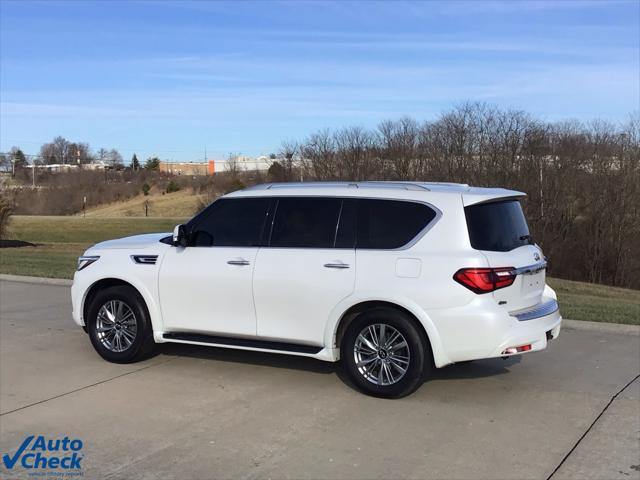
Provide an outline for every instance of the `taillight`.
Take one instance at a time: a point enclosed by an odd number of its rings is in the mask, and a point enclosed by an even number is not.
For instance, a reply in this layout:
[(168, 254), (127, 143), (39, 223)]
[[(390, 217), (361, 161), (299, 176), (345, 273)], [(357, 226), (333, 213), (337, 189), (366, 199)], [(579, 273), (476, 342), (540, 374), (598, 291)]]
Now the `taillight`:
[(475, 293), (480, 294), (491, 292), (512, 285), (516, 277), (513, 267), (503, 267), (499, 268), (464, 268), (457, 271), (453, 277), (457, 282), (469, 289)]

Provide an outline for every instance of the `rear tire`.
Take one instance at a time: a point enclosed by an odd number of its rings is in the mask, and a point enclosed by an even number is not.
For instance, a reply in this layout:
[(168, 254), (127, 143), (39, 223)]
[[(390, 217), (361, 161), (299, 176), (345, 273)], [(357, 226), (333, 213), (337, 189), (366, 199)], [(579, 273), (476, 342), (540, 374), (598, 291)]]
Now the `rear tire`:
[(354, 319), (347, 329), (341, 343), (341, 360), (350, 379), (359, 390), (371, 396), (386, 398), (400, 398), (408, 395), (416, 390), (431, 371), (431, 351), (427, 340), (411, 316), (401, 311), (390, 308), (377, 308), (363, 313)]
[(87, 310), (88, 314), (86, 324), (91, 343), (100, 356), (106, 360), (115, 363), (133, 363), (147, 358), (153, 354), (155, 345), (149, 313), (145, 303), (138, 291), (132, 287), (124, 285), (117, 285), (101, 290), (92, 298)]

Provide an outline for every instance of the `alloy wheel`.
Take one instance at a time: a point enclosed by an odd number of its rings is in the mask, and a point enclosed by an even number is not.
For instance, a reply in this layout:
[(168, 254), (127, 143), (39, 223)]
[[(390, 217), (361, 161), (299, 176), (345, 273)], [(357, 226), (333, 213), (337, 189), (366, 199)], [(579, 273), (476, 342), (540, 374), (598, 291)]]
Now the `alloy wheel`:
[(136, 338), (137, 330), (137, 324), (135, 315), (131, 307), (121, 300), (111, 300), (102, 305), (97, 314), (96, 329), (97, 337), (104, 347), (113, 352), (123, 352), (130, 348)]
[(405, 338), (400, 331), (390, 325), (381, 323), (366, 326), (356, 338), (353, 351), (356, 367), (364, 378), (375, 385), (384, 386), (395, 384), (405, 376), (410, 364), (410, 355), (409, 346)]

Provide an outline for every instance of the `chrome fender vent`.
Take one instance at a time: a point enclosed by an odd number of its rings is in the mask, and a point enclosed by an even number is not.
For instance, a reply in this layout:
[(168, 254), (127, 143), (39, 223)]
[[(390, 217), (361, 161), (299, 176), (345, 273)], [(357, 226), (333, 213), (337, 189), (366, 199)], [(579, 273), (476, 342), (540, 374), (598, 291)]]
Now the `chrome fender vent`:
[(158, 255), (131, 255), (131, 259), (132, 259), (134, 263), (139, 264), (151, 265), (155, 265), (158, 257)]

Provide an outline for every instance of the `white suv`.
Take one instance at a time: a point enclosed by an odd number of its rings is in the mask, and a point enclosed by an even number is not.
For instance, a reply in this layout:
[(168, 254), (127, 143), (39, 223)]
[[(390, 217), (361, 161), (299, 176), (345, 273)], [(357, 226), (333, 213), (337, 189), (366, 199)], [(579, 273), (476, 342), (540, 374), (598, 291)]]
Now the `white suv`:
[(156, 343), (173, 342), (300, 355), (333, 362), (341, 360), (354, 385), (366, 393), (383, 397), (400, 397), (413, 392), (435, 367), (476, 359), (509, 356), (542, 349), (559, 334), (561, 319), (554, 291), (545, 284), (546, 262), (539, 247), (533, 243), (518, 199), (526, 195), (516, 191), (451, 184), (400, 182), (362, 182), (354, 183), (261, 184), (220, 198), (184, 225), (177, 226), (173, 234), (147, 234), (99, 243), (80, 257), (72, 288), (73, 320), (85, 328), (97, 352), (108, 361), (126, 363), (147, 357)]

